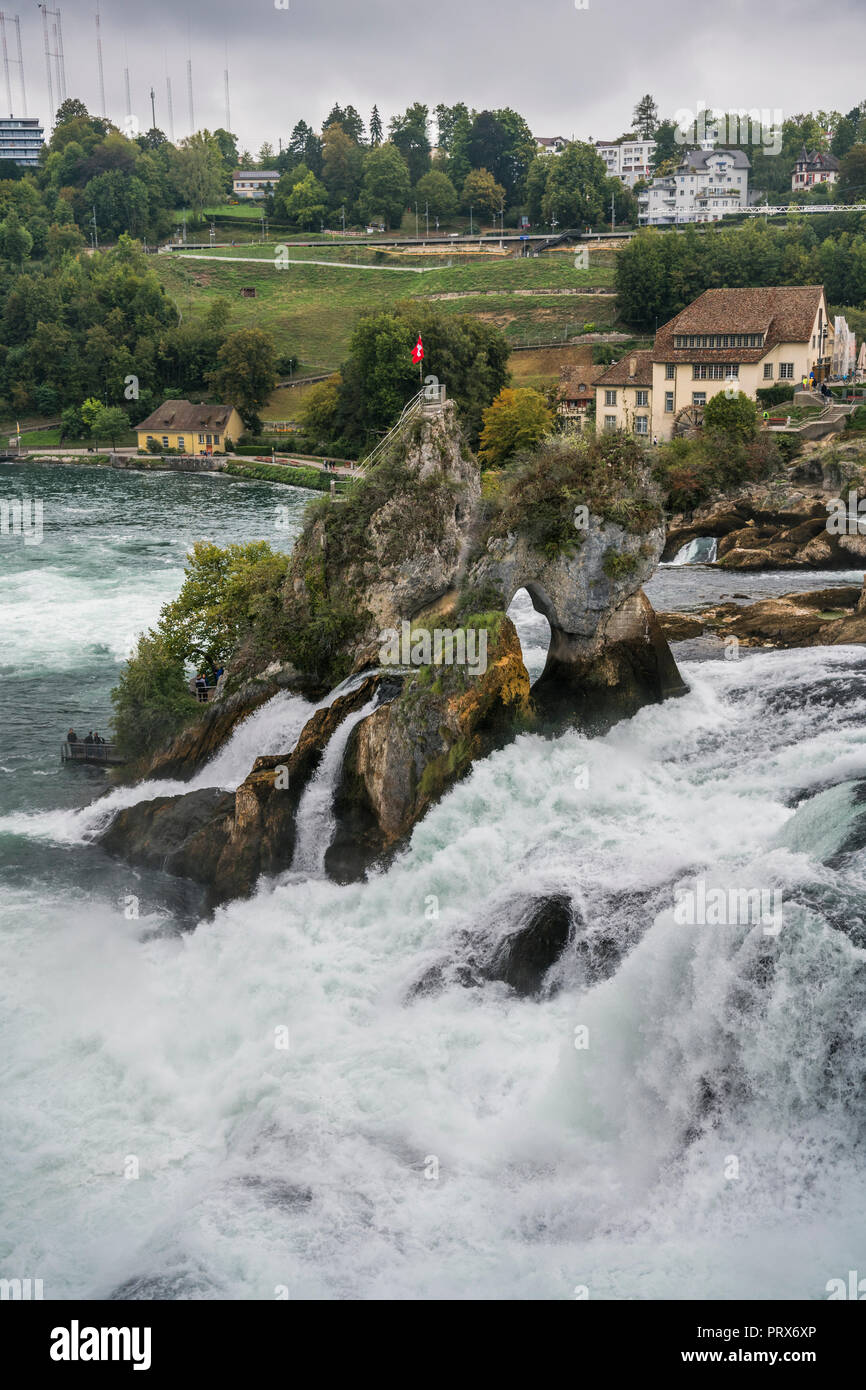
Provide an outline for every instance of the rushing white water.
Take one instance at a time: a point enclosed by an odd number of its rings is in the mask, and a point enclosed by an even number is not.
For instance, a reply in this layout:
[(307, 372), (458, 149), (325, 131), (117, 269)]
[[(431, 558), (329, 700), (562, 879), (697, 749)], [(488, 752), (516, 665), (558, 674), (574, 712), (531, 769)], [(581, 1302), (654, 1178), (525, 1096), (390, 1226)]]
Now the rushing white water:
[(711, 564), (715, 562), (717, 557), (717, 539), (713, 537), (697, 537), (680, 548), (675, 557), (670, 563), (675, 566), (700, 563), (705, 564)]
[[(222, 542), (265, 534), (286, 494), (268, 486), (74, 469), (26, 480), (46, 496), (46, 542), (32, 551), (0, 549), (9, 616), (1, 692), (7, 736), (0, 796), (0, 1200), (3, 1210), (0, 1277), (42, 1277), (47, 1299), (92, 1296), (272, 1298), (278, 1285), (297, 1298), (570, 1298), (580, 1284), (594, 1297), (824, 1298), (827, 1281), (862, 1266), (866, 1219), (863, 1176), (866, 983), (866, 655), (862, 648), (741, 653), (740, 660), (683, 664), (690, 693), (620, 724), (602, 739), (524, 737), (481, 763), (428, 814), (392, 867), (352, 886), (293, 873), (196, 925), (175, 883), (107, 860), (90, 838), (117, 805), (170, 790), (237, 785), (259, 752), (288, 752), (313, 705), (281, 694), (253, 713), (191, 784), (146, 783), (80, 808), (104, 783), (59, 767), (57, 741), (71, 720), (108, 718), (108, 693), (133, 629), (148, 625), (178, 586), (185, 547), (203, 533)], [(574, 940), (538, 999), (521, 999), (500, 982), (464, 988), (458, 968), (480, 936), (490, 942), (509, 930), (516, 901), (565, 892), (579, 917)], [(647, 586), (660, 609), (859, 581), (863, 573), (732, 575), (699, 566), (665, 566)], [(672, 904), (699, 877), (711, 886), (780, 890), (783, 928), (679, 926)], [(512, 606), (532, 674), (543, 666), (546, 634), (524, 594)], [(441, 989), (416, 990), (440, 966)]]
[(347, 745), (353, 729), (374, 710), (377, 702), (375, 696), (361, 708), (345, 717), (327, 744), (319, 766), (304, 791), (298, 806), (296, 821), (296, 839), (291, 872), (321, 875), (324, 871), (325, 855), (333, 837), (335, 826), (333, 810), (333, 799)]
[[(127, 1296), (268, 1298), (283, 1284), (293, 1297), (571, 1298), (580, 1284), (594, 1297), (823, 1298), (826, 1281), (858, 1266), (866, 1230), (862, 1105), (866, 955), (848, 934), (864, 893), (862, 850), (830, 866), (846, 835), (810, 836), (805, 791), (866, 777), (866, 658), (860, 649), (744, 655), (740, 661), (686, 667), (689, 695), (642, 712), (601, 739), (525, 737), (479, 764), (417, 827), (410, 846), (387, 872), (345, 888), (317, 878), (267, 886), (180, 939), (126, 920), (115, 904), (66, 890), (46, 891), (38, 906), (8, 894), (0, 910), (4, 1002), (1, 1182), (7, 1221), (3, 1273), (26, 1270), (45, 1278), (46, 1296), (100, 1295), (121, 1287)], [(500, 930), (507, 904), (520, 894), (568, 891), (593, 938), (606, 935), (628, 951), (608, 979), (586, 983), (575, 955), (562, 963), (559, 992), (538, 1000), (519, 999), (498, 983), (413, 996), (410, 988), (434, 962), (454, 954), (461, 931)], [(674, 887), (702, 871), (710, 882), (781, 885), (785, 926), (775, 939), (755, 927), (678, 927), (671, 912)], [(838, 792), (831, 815), (854, 825), (854, 793)], [(578, 1026), (588, 1028), (589, 1047), (574, 1047)]]

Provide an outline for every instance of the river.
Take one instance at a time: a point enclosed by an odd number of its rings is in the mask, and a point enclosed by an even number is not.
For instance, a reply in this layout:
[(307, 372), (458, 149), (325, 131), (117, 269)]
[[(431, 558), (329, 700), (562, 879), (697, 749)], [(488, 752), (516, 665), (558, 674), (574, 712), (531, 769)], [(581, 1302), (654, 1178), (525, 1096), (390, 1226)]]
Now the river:
[[(347, 887), (296, 870), (198, 924), (194, 896), (174, 881), (109, 862), (87, 839), (115, 805), (165, 788), (122, 790), (94, 809), (103, 774), (59, 765), (59, 744), (70, 722), (107, 732), (110, 688), (135, 635), (180, 588), (184, 553), (193, 539), (292, 541), (274, 520), (287, 502), (296, 528), (308, 493), (221, 478), (8, 467), (0, 475), (1, 490), (44, 498), (43, 544), (3, 537), (2, 776), (0, 783), (0, 1196), (3, 1212), (0, 1277), (42, 1277), (47, 1298), (466, 1298), (711, 1298), (824, 1298), (827, 1281), (859, 1266), (865, 1230), (864, 1123), (866, 652), (858, 647), (739, 653), (739, 660), (683, 661), (688, 695), (642, 711), (601, 738), (524, 736), (481, 763), (428, 814), (389, 870)], [(467, 934), (505, 919), (527, 895), (568, 892), (580, 916), (582, 940), (614, 949), (606, 978), (588, 978), (585, 956), (569, 951), (541, 999), (521, 999), (497, 982), (469, 989), (447, 974), (438, 993), (413, 991), (432, 964), (459, 959)], [(680, 925), (673, 910), (677, 888), (700, 877), (710, 886), (770, 885), (783, 899), (783, 927)], [(195, 784), (236, 786), (256, 753), (286, 751), (311, 709), (305, 700), (282, 694), (244, 723)], [(768, 578), (679, 567), (660, 571), (648, 589), (658, 607), (695, 607), (707, 591), (759, 595)], [(512, 609), (535, 672), (543, 659), (543, 624), (519, 598)], [(813, 575), (814, 588), (845, 577)]]

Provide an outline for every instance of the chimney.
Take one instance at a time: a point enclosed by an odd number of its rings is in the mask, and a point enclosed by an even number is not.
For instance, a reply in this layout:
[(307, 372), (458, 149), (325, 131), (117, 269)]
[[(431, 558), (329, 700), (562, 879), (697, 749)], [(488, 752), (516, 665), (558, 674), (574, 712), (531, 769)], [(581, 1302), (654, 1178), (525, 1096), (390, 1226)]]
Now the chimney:
[(636, 357), (632, 356), (629, 360), (629, 377), (632, 378), (636, 375), (636, 370), (637, 366)]

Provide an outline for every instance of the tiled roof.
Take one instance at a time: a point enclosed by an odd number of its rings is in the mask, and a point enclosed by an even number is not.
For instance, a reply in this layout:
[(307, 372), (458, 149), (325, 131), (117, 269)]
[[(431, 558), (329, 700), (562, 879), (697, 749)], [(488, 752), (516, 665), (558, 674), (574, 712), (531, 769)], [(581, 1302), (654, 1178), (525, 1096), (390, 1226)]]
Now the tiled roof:
[(561, 400), (577, 399), (584, 397), (591, 399), (594, 393), (594, 384), (604, 369), (601, 365), (568, 366), (561, 370), (558, 391), (558, 395)]
[(653, 354), (651, 350), (637, 350), (627, 354), (624, 358), (605, 369), (595, 382), (596, 387), (620, 386), (645, 387), (652, 387), (652, 370)]
[(736, 148), (721, 147), (712, 149), (692, 150), (685, 152), (679, 166), (680, 169), (705, 169), (708, 161), (713, 158), (723, 156), (730, 160), (735, 168), (751, 168), (751, 164), (745, 152)]
[[(754, 288), (707, 290), (674, 318), (658, 330), (651, 355), (654, 362), (703, 361), (748, 363), (760, 361), (773, 346), (785, 342), (808, 342), (823, 293), (823, 286)], [(674, 337), (683, 334), (695, 335), (708, 333), (764, 334), (764, 347), (723, 349), (674, 348)]]
[(229, 421), (233, 407), (224, 405), (193, 404), (185, 400), (167, 400), (145, 420), (136, 426), (138, 432), (148, 432), (169, 430), (189, 433), (199, 431), (221, 431)]

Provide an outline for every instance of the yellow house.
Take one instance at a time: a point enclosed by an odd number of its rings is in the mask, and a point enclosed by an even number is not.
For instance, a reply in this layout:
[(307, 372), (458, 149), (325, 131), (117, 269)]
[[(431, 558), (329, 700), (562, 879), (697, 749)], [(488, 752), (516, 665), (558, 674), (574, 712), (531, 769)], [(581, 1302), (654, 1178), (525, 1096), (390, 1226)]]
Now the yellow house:
[(634, 352), (608, 368), (596, 381), (596, 432), (624, 430), (659, 442), (701, 426), (706, 403), (721, 391), (741, 392), (756, 400), (758, 389), (786, 383), (797, 387), (813, 373), (816, 385), (830, 373), (835, 334), (822, 285), (752, 289), (714, 289), (706, 291), (657, 332), (652, 350)]
[(139, 448), (146, 449), (152, 440), (163, 449), (177, 449), (190, 455), (225, 453), (226, 439), (234, 443), (243, 432), (243, 422), (234, 406), (197, 404), (184, 400), (167, 400), (145, 420), (137, 426)]
[(822, 286), (752, 288), (708, 290), (657, 332), (652, 351), (652, 433), (661, 441), (702, 420), (703, 408), (711, 397), (726, 389), (741, 392), (756, 400), (757, 389), (785, 383), (797, 386), (814, 371), (816, 384), (830, 373), (834, 332)]
[(651, 435), (653, 367), (651, 350), (633, 351), (626, 357), (606, 368), (596, 380), (596, 433), (625, 431), (647, 438)]

